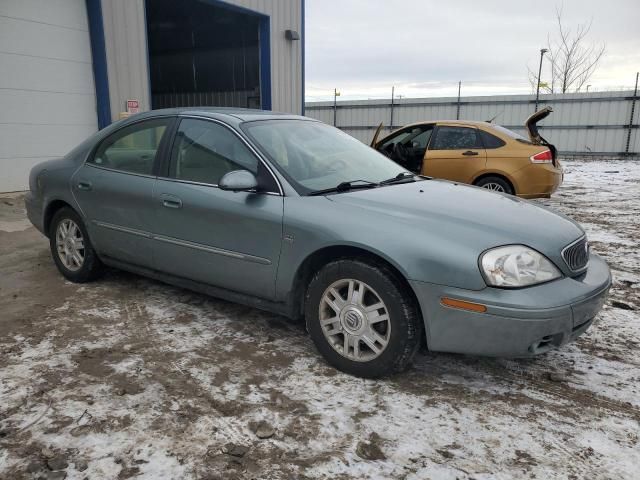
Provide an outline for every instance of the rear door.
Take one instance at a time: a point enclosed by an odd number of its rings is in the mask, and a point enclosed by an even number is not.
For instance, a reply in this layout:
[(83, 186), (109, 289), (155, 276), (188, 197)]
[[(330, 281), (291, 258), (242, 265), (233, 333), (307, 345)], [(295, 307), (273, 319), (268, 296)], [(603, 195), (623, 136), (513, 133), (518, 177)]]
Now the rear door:
[(145, 267), (153, 267), (151, 235), (154, 211), (153, 192), (159, 160), (167, 138), (166, 134), (174, 120), (171, 116), (141, 121), (118, 130), (102, 141), (72, 179), (72, 189), (86, 219), (91, 239), (98, 252), (115, 259)]
[[(252, 150), (232, 128), (216, 121), (194, 118), (181, 118), (170, 153), (170, 166), (167, 173), (158, 179), (154, 197), (155, 223), (153, 248), (156, 268), (168, 273), (230, 290), (272, 300), (275, 293), (275, 281), (282, 240), (283, 200), (275, 179)], [(235, 192), (218, 189), (218, 182), (223, 175), (233, 170), (249, 170), (262, 180), (262, 189), (258, 192)]]
[(470, 184), (476, 172), (485, 168), (486, 162), (486, 153), (482, 143), (478, 129), (472, 126), (453, 124), (438, 124), (428, 147), (423, 165), (422, 174), (437, 178), (441, 178)]

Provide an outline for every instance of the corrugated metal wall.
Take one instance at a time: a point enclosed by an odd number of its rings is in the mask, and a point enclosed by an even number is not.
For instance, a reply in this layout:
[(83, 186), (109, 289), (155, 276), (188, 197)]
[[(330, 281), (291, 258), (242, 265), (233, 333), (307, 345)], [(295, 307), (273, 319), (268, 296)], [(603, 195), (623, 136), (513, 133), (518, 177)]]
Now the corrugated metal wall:
[[(549, 105), (554, 109), (554, 113), (541, 123), (543, 136), (565, 153), (594, 153), (617, 154), (625, 152), (633, 96), (633, 92), (606, 92), (541, 95), (539, 108)], [(520, 133), (524, 133), (523, 122), (534, 111), (535, 95), (511, 95), (507, 96), (462, 97), (460, 101), (460, 120), (487, 120), (497, 115), (495, 122)], [(377, 126), (381, 122), (388, 126), (391, 118), (391, 100), (338, 101), (337, 116), (337, 126), (362, 141), (369, 143)], [(410, 123), (421, 121), (456, 119), (458, 106), (456, 97), (445, 98), (403, 99), (394, 101), (394, 129)], [(305, 115), (333, 125), (333, 102), (315, 102), (306, 104)], [(636, 103), (629, 149), (630, 153), (640, 154), (640, 97), (636, 97)]]
[(302, 97), (302, 41), (290, 41), (285, 38), (285, 30), (294, 30), (302, 35), (302, 0), (235, 0), (227, 2), (233, 4), (271, 16), (271, 73), (272, 95), (272, 110), (300, 114), (303, 108)]
[(126, 100), (131, 99), (139, 99), (141, 111), (150, 109), (150, 101), (146, 31), (144, 0), (101, 0), (103, 15), (111, 114), (113, 120), (118, 119), (119, 112), (126, 111)]
[[(118, 113), (125, 110), (127, 99), (138, 99), (142, 111), (150, 109), (148, 62), (144, 0), (102, 0), (101, 4), (103, 12), (111, 111), (114, 120), (118, 118)], [(302, 41), (290, 41), (285, 38), (285, 30), (290, 29), (302, 33), (302, 0), (230, 0), (223, 2), (265, 14), (270, 16), (271, 44), (271, 70), (272, 110), (300, 114), (302, 110)]]

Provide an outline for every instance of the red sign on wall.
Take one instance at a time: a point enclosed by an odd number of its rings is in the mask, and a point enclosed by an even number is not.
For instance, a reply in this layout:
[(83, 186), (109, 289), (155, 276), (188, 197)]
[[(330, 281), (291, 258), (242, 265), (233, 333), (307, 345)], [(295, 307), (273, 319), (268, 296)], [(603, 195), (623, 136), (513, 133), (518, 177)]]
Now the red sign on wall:
[(131, 100), (127, 100), (127, 112), (131, 114), (134, 114), (139, 113), (140, 109), (139, 108), (139, 101), (137, 100), (129, 99)]

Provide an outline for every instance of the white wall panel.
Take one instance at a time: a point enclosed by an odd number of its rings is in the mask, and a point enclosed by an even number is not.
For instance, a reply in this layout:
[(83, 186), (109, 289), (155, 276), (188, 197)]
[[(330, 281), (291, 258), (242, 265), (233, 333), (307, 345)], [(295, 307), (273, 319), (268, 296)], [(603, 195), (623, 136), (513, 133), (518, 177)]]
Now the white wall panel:
[(131, 99), (139, 100), (141, 111), (150, 110), (150, 100), (146, 28), (144, 0), (101, 0), (102, 8), (110, 102), (112, 120), (118, 120), (120, 112), (126, 111), (126, 100)]
[(31, 167), (40, 161), (64, 155), (97, 129), (95, 93), (86, 8), (84, 0), (1, 0), (0, 5), (0, 142), (0, 192), (28, 189), (28, 174)]

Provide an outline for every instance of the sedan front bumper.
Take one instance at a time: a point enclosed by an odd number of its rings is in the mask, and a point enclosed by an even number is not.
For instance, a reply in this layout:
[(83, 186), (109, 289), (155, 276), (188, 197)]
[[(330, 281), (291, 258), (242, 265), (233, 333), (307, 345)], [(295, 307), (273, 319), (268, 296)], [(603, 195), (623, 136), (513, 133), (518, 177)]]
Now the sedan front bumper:
[[(567, 277), (541, 285), (518, 289), (501, 289), (489, 287), (478, 291), (467, 290), (415, 281), (410, 281), (420, 303), (424, 320), (429, 350), (490, 356), (525, 357), (540, 354), (573, 340), (586, 331), (604, 303), (611, 284), (611, 275), (607, 265), (597, 254), (591, 254), (588, 269), (584, 274), (574, 278)], [(441, 303), (443, 297), (484, 305), (487, 312), (481, 313), (446, 306)]]

